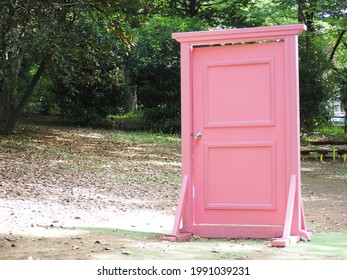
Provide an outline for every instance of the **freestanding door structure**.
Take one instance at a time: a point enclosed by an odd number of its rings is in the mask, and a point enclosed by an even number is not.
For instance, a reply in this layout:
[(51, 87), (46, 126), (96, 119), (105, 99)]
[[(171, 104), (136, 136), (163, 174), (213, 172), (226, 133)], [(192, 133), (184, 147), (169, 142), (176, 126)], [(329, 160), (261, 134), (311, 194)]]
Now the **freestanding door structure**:
[(306, 229), (300, 191), (299, 99), (298, 90), (298, 53), (297, 38), (305, 29), (304, 25), (285, 26), (179, 33), (173, 34), (173, 38), (181, 43), (182, 160), (182, 173), (183, 177), (179, 202), (173, 232), (175, 238), (182, 239), (192, 234), (204, 237), (240, 237), (273, 238), (273, 246), (285, 246), (302, 236), (310, 240), (310, 232)]

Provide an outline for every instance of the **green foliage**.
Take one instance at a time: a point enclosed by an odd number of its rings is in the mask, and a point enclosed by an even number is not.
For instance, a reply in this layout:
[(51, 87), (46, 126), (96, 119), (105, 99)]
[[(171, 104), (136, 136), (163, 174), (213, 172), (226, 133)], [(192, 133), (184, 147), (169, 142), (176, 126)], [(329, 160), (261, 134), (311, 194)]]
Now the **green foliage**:
[(303, 47), (300, 50), (300, 103), (301, 125), (304, 130), (308, 131), (312, 131), (321, 126), (327, 123), (331, 116), (331, 109), (329, 106), (329, 101), (334, 96), (333, 85), (333, 65), (328, 59), (327, 55), (323, 48), (313, 39), (311, 38), (309, 43), (305, 45), (305, 41), (309, 35), (304, 34), (301, 39)]
[(201, 30), (204, 26), (195, 18), (165, 17), (155, 16), (142, 28), (137, 30), (136, 43), (131, 53), (129, 63), (131, 70), (132, 81), (137, 87), (137, 96), (140, 109), (143, 111), (146, 125), (149, 129), (157, 130), (165, 132), (174, 132), (179, 130), (180, 126), (180, 54), (179, 43), (172, 39), (172, 33), (186, 31)]
[(120, 66), (122, 60), (131, 43), (131, 38), (127, 31), (128, 27), (138, 26), (145, 18), (146, 8), (152, 3), (148, 0), (122, 1), (89, 1), (84, 0), (72, 1), (59, 0), (51, 1), (19, 1), (1, 0), (0, 5), (0, 72), (1, 76), (0, 103), (0, 133), (11, 133), (18, 118), (30, 99), (34, 95), (40, 79), (45, 73), (48, 67), (50, 71), (47, 76), (57, 87), (56, 96), (62, 95), (57, 102), (59, 106), (67, 106), (63, 112), (84, 121), (110, 113), (108, 108), (98, 108), (100, 103), (108, 105), (113, 104), (112, 113), (114, 112), (115, 96), (119, 99), (120, 88), (122, 84), (122, 70)]
[(347, 22), (345, 1), (335, 1), (317, 0), (313, 1), (301, 0), (266, 0), (262, 1), (257, 1), (257, 10), (267, 25), (275, 25), (302, 23), (306, 24), (308, 30), (299, 37), (300, 73), (300, 104), (301, 126), (303, 131), (312, 131), (326, 125), (331, 116), (332, 112), (329, 105), (331, 100), (336, 100), (340, 94), (341, 82), (337, 74), (339, 68), (346, 64), (342, 61), (346, 61), (347, 53), (342, 45), (346, 38), (342, 38), (342, 42), (338, 46), (337, 41), (342, 31), (346, 28)]
[(346, 68), (341, 69), (339, 73), (337, 74), (339, 74), (338, 78), (340, 79), (340, 86), (339, 91), (341, 100), (344, 106), (346, 113), (347, 111), (347, 65)]
[(259, 26), (263, 24), (263, 18), (258, 15), (260, 14), (256, 12), (257, 1), (247, 0), (217, 0), (213, 1), (205, 1), (205, 7), (199, 16), (201, 18), (208, 22), (211, 25), (215, 27), (228, 28), (238, 28)]
[(111, 113), (116, 113), (118, 109), (117, 104), (120, 104), (119, 98), (120, 94), (117, 88), (104, 87), (100, 85), (96, 87), (90, 86), (84, 86), (79, 84), (74, 87), (74, 91), (71, 91), (64, 85), (57, 86), (54, 92), (55, 96), (55, 101), (59, 109), (59, 113), (62, 118), (68, 120), (72, 120), (76, 123), (83, 125), (89, 125), (101, 120)]
[(340, 126), (326, 125), (327, 126), (323, 126), (318, 129), (317, 132), (325, 138), (327, 138), (337, 140), (347, 140), (347, 136), (345, 133), (344, 128)]
[(342, 3), (333, 3), (333, 1), (317, 1), (298, 1), (298, 19), (307, 25), (308, 30), (300, 39), (301, 46), (300, 51), (300, 72), (301, 114), (302, 126), (304, 130), (312, 131), (325, 126), (327, 122), (332, 116), (332, 111), (329, 105), (331, 100), (338, 100), (342, 82), (338, 74), (341, 63), (346, 54), (342, 55), (339, 37), (340, 33), (346, 25), (346, 11)]
[(201, 21), (215, 28), (246, 27), (262, 25), (263, 18), (259, 17), (259, 13), (255, 13), (254, 9), (259, 1), (245, 0), (187, 0), (158, 0), (160, 7), (160, 14), (168, 16), (172, 16), (173, 15), (186, 18), (189, 17), (196, 17)]
[(143, 118), (143, 116), (141, 112), (137, 111), (138, 112), (129, 112), (125, 114), (119, 115), (112, 115), (112, 114), (107, 116), (107, 121), (112, 124), (111, 125), (112, 127), (116, 129), (127, 130), (134, 130), (132, 131), (138, 130), (142, 130), (145, 128), (145, 124)]
[(301, 135), (300, 140), (301, 146), (312, 146), (310, 142), (313, 141), (333, 140), (334, 141), (346, 141), (347, 139), (347, 135), (345, 132), (343, 127), (339, 126), (334, 126), (333, 124), (329, 123), (323, 126), (323, 125), (315, 130), (314, 132), (303, 132)]
[(124, 80), (123, 57), (125, 56), (127, 48), (106, 29), (101, 29), (93, 22), (91, 17), (85, 16), (75, 22), (75, 28), (82, 31), (83, 36), (75, 36), (72, 40), (73, 45), (79, 46), (78, 48), (71, 46), (69, 54), (65, 55), (56, 52), (56, 64), (50, 69), (49, 73), (50, 79), (54, 81), (56, 86), (53, 92), (55, 102), (59, 109), (59, 113), (63, 116), (69, 119), (73, 119), (80, 124), (88, 124), (103, 119), (109, 114), (114, 114), (118, 113), (122, 105), (122, 93), (124, 90)]
[(170, 132), (178, 131), (180, 127), (180, 60), (179, 45), (170, 35), (176, 32), (226, 28), (305, 23), (309, 29), (300, 38), (300, 64), (301, 124), (304, 131), (311, 131), (323, 126), (330, 117), (329, 101), (339, 99), (347, 106), (347, 60), (346, 1), (320, 0), (213, 0), (160, 0), (108, 1), (80, 0), (76, 1), (56, 0), (52, 1), (0, 0), (0, 133), (10, 133), (22, 110), (36, 111), (39, 102), (43, 99), (48, 111), (59, 113), (64, 117), (86, 124), (105, 118), (109, 115), (121, 115), (135, 108), (136, 95), (139, 109), (143, 116), (142, 121), (148, 129)]

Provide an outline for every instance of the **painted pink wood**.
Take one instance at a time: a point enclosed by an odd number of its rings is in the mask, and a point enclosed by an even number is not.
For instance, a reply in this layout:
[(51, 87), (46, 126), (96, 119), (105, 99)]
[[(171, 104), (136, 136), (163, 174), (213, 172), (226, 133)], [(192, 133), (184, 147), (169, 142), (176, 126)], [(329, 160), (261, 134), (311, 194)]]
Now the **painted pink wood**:
[[(306, 29), (304, 25), (285, 26), (179, 33), (173, 34), (173, 38), (181, 42), (181, 91), (182, 113), (182, 175), (187, 177), (187, 193), (184, 202), (182, 231), (209, 237), (279, 237), (283, 235), (286, 218), (290, 180), (295, 177), (295, 186), (301, 186), (300, 168), (298, 70), (297, 36)], [(295, 193), (290, 235), (308, 235), (303, 215), (300, 187), (296, 187)], [(212, 45), (226, 43), (243, 43), (217, 46)], [(194, 138), (199, 133), (202, 137)], [(248, 45), (243, 42), (253, 42)]]
[(172, 235), (177, 236), (178, 236), (180, 232), (180, 228), (182, 219), (183, 210), (184, 206), (184, 202), (186, 201), (187, 188), (188, 184), (188, 176), (183, 176), (180, 193), (179, 197), (179, 201), (178, 206), (176, 210), (176, 214), (175, 221), (172, 232)]
[(206, 31), (190, 32), (176, 33), (172, 34), (173, 38), (182, 43), (185, 43), (191, 45), (201, 45), (218, 44), (240, 42), (246, 42), (264, 40), (271, 40), (282, 39), (288, 37), (299, 35), (305, 30), (306, 30), (306, 26), (303, 24), (296, 24), (294, 25), (278, 26), (247, 28), (232, 29), (222, 30)]
[(286, 166), (277, 164), (285, 157), (285, 119), (283, 113), (285, 109), (285, 97), (283, 93), (284, 83), (284, 69), (283, 42), (276, 43), (240, 45), (203, 48), (196, 48), (193, 52), (193, 121), (194, 133), (202, 132), (202, 138), (194, 142), (193, 150), (194, 154), (193, 186), (195, 191), (195, 202), (193, 210), (194, 223), (198, 225), (203, 224), (238, 225), (242, 224), (264, 226), (283, 225), (284, 208), (276, 207), (286, 199), (285, 187), (280, 190), (275, 186), (286, 186)]
[(187, 176), (187, 188), (186, 199), (184, 202), (185, 210), (182, 215), (183, 225), (183, 231), (189, 232), (186, 230), (187, 226), (193, 224), (189, 210), (187, 210), (192, 208), (191, 202), (193, 201), (192, 194), (192, 180), (193, 152), (193, 147), (192, 138), (191, 134), (193, 129), (192, 126), (192, 118), (191, 114), (192, 110), (192, 93), (191, 89), (192, 85), (191, 59), (191, 55), (193, 48), (190, 44), (181, 43), (181, 142), (182, 156), (182, 177)]
[(289, 239), (291, 235), (291, 229), (293, 216), (294, 204), (296, 189), (296, 177), (297, 176), (293, 175), (291, 177), (290, 185), (287, 202), (287, 206), (285, 220), (284, 228), (283, 233), (283, 238), (287, 238)]

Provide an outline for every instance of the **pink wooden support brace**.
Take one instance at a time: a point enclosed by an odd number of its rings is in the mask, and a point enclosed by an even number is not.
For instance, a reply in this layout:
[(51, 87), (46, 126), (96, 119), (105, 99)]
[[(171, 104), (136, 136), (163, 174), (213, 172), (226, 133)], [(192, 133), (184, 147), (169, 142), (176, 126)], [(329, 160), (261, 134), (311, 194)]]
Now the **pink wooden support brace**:
[(297, 176), (293, 175), (291, 177), (289, 190), (287, 204), (285, 220), (283, 234), (282, 238), (277, 238), (272, 240), (272, 246), (279, 247), (284, 247), (290, 244), (298, 242), (301, 238), (298, 236), (291, 236), (291, 231), (293, 216), (294, 204), (295, 200), (296, 186), (296, 177)]
[(189, 239), (192, 235), (191, 233), (180, 233), (180, 225), (181, 225), (183, 209), (186, 198), (188, 181), (188, 176), (183, 176), (180, 192), (179, 197), (179, 202), (177, 207), (176, 212), (175, 220), (172, 232), (172, 235), (168, 235), (164, 236), (160, 239), (170, 241), (181, 241)]

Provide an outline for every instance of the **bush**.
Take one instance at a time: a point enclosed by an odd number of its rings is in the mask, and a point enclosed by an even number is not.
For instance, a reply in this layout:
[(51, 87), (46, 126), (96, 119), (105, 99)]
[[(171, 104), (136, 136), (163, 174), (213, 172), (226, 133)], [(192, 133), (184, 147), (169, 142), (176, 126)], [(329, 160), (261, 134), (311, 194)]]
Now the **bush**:
[(121, 96), (120, 91), (117, 87), (105, 87), (101, 86), (93, 87), (88, 87), (80, 85), (75, 85), (73, 92), (63, 85), (61, 85), (56, 87), (55, 91), (56, 101), (60, 110), (59, 114), (61, 115), (63, 119), (72, 120), (76, 123), (83, 125), (89, 125), (105, 119), (107, 115), (119, 113), (118, 105), (121, 104), (120, 97)]

